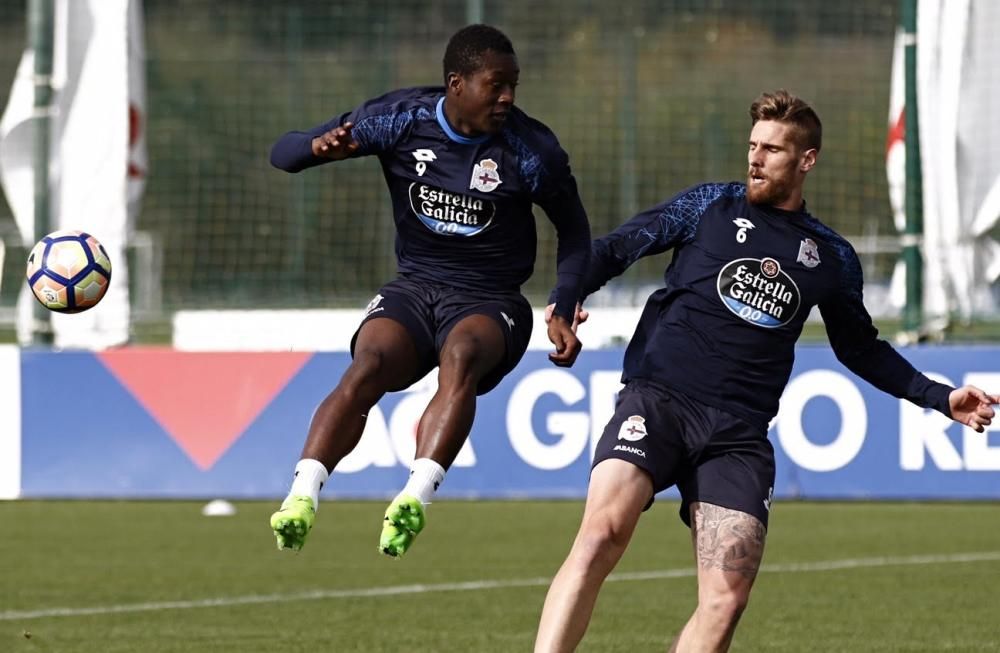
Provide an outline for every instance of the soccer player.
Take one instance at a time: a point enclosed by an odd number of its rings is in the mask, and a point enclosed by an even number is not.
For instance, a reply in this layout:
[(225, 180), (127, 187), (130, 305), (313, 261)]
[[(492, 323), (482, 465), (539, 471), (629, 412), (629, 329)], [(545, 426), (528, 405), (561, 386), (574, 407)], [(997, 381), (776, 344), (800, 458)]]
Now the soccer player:
[[(775, 474), (773, 449), (766, 434), (791, 371), (795, 344), (812, 307), (818, 305), (837, 358), (854, 373), (889, 394), (938, 411), (980, 432), (991, 421), (998, 398), (970, 385), (957, 389), (927, 379), (879, 336), (862, 301), (862, 268), (850, 244), (807, 212), (802, 187), (821, 150), (821, 122), (811, 106), (785, 91), (763, 94), (751, 104), (747, 183), (708, 183), (691, 188), (638, 215), (593, 244), (591, 266), (583, 284), (585, 297), (643, 257), (674, 249), (663, 288), (650, 295), (624, 357), (622, 389), (613, 415), (596, 447), (582, 522), (570, 551), (547, 592), (536, 640), (535, 653), (573, 651), (586, 631), (600, 587), (626, 549), (641, 513), (651, 505), (655, 494), (676, 484), (681, 494), (680, 518), (690, 527), (697, 569), (698, 600), (696, 609), (672, 645), (671, 651), (727, 651), (747, 601), (762, 559)], [(581, 308), (578, 322), (588, 317)]]
[(477, 397), (495, 387), (524, 355), (532, 328), (532, 310), (519, 288), (533, 272), (537, 239), (532, 204), (540, 206), (554, 225), (558, 237), (554, 316), (548, 323), (548, 336), (555, 348), (549, 359), (558, 366), (572, 366), (581, 348), (572, 323), (590, 253), (590, 228), (565, 152), (550, 129), (513, 106), (520, 70), (512, 44), (502, 32), (487, 25), (470, 25), (452, 35), (443, 58), (445, 86), (402, 89), (383, 95), (308, 131), (285, 133), (272, 148), (271, 164), (289, 172), (352, 157), (375, 155), (379, 160), (391, 195), (396, 231), (397, 278), (378, 290), (351, 342), (352, 361), (336, 388), (323, 400), (314, 414), (289, 494), (270, 520), (280, 548), (300, 549), (313, 524), (320, 490), (334, 468), (359, 443), (369, 409), (388, 391), (404, 390), (438, 366), (438, 389), (423, 414), (416, 433), (416, 453), (406, 485), (386, 510), (378, 549), (391, 557), (403, 556), (425, 524), (425, 507), (471, 432)]

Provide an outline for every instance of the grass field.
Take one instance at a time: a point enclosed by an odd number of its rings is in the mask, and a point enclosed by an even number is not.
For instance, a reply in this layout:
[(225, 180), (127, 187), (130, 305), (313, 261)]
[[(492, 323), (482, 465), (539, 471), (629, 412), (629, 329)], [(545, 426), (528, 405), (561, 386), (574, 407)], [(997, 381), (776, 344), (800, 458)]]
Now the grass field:
[[(0, 518), (6, 529), (0, 548), (0, 651), (5, 653), (232, 652), (529, 652), (547, 584), (569, 546), (583, 505), (578, 502), (485, 502), (441, 501), (430, 507), (428, 528), (406, 558), (396, 562), (375, 552), (383, 503), (325, 501), (307, 547), (300, 554), (276, 551), (266, 522), (273, 503), (238, 502), (236, 516), (205, 518), (195, 502), (78, 502), (28, 501), (0, 503)], [(732, 651), (1000, 651), (1000, 625), (996, 597), (1000, 582), (1000, 504), (810, 503), (776, 503), (763, 569)], [(612, 652), (662, 651), (693, 608), (694, 590), (688, 534), (676, 517), (676, 504), (661, 501), (642, 519), (632, 546), (601, 595), (594, 619), (579, 651)]]

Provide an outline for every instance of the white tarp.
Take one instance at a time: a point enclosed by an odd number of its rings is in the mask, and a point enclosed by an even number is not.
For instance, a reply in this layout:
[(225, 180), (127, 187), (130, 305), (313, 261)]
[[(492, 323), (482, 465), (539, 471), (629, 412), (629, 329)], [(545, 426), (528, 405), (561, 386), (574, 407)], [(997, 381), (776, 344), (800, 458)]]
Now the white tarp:
[[(135, 218), (128, 209), (137, 210), (146, 168), (144, 51), (140, 0), (56, 0), (53, 63), (54, 111), (52, 115), (50, 174), (52, 229), (78, 229), (92, 234), (102, 242), (112, 259), (113, 275), (108, 294), (97, 307), (79, 315), (52, 315), (57, 347), (100, 349), (125, 343), (129, 336), (128, 278), (125, 251)], [(0, 124), (0, 179), (26, 246), (35, 240), (32, 154), (33, 52), (26, 51), (20, 63), (7, 107)], [(32, 300), (24, 283), (18, 307), (18, 332), (21, 342), (30, 340)]]
[[(919, 0), (917, 19), (917, 95), (923, 198), (924, 309), (927, 319), (956, 317), (965, 319), (997, 312), (996, 295), (992, 286), (1000, 276), (1000, 244), (989, 234), (1000, 218), (1000, 133), (994, 113), (1000, 99), (1000, 53), (992, 37), (1000, 27), (1000, 4), (987, 0)], [(901, 198), (900, 147), (894, 147), (892, 139), (902, 88), (902, 49), (897, 42), (894, 65), (892, 104), (890, 108), (890, 139), (887, 161), (892, 198), (899, 228), (900, 213), (895, 203)], [(898, 274), (893, 283), (893, 300), (901, 307), (904, 299), (902, 280)]]

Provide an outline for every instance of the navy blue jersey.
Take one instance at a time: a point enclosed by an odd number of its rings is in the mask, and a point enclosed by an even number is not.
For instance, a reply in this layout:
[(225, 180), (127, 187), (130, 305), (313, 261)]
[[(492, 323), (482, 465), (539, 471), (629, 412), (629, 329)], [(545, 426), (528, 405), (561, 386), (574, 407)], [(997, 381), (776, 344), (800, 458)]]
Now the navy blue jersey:
[(312, 154), (312, 139), (344, 123), (354, 122), (352, 134), (359, 147), (355, 156), (377, 155), (391, 195), (396, 229), (395, 248), (400, 276), (481, 291), (516, 291), (533, 273), (537, 239), (532, 204), (541, 205), (558, 234), (556, 312), (571, 322), (590, 253), (590, 228), (565, 152), (549, 128), (514, 107), (499, 133), (472, 138), (457, 133), (444, 117), (444, 87), (425, 87), (393, 91), (305, 132), (288, 132), (272, 147), (271, 162), (277, 167), (292, 172), (331, 161)]
[(862, 269), (855, 251), (845, 239), (805, 212), (792, 212), (748, 203), (742, 183), (698, 185), (636, 216), (615, 231), (593, 243), (592, 264), (584, 283), (584, 295), (591, 293), (640, 258), (674, 249), (674, 256), (665, 273), (665, 287), (650, 296), (625, 355), (623, 381), (638, 377), (665, 384), (702, 402), (740, 416), (765, 427), (777, 412), (779, 399), (791, 373), (795, 344), (812, 307), (818, 306), (836, 357), (849, 369), (883, 391), (950, 415), (948, 397), (951, 387), (931, 381), (917, 371), (879, 335), (862, 301)]

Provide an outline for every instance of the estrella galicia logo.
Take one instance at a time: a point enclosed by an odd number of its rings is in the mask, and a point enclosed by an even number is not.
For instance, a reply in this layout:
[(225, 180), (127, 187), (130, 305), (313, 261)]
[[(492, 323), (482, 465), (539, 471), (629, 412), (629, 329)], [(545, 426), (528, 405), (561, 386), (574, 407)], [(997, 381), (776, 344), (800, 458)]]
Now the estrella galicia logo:
[(792, 278), (783, 271), (778, 261), (771, 258), (760, 259), (744, 258), (730, 262), (720, 270), (717, 280), (717, 287), (720, 298), (731, 312), (748, 322), (764, 328), (776, 328), (788, 323), (796, 313), (800, 303), (800, 292)]
[(481, 232), (489, 226), (495, 214), (495, 206), (493, 202), (451, 192), (421, 183), (413, 182), (409, 188), (409, 197), (412, 211), (426, 227), (438, 234), (460, 236), (473, 236)]

